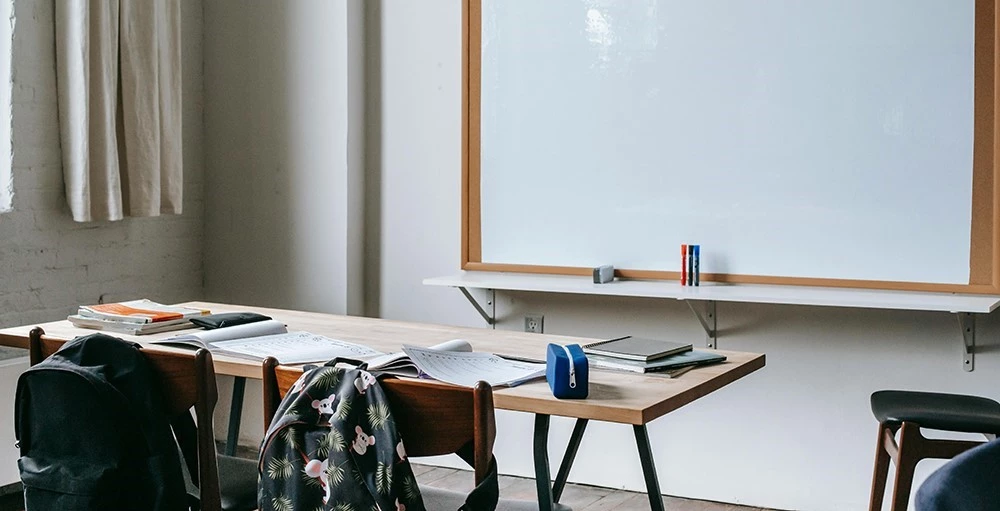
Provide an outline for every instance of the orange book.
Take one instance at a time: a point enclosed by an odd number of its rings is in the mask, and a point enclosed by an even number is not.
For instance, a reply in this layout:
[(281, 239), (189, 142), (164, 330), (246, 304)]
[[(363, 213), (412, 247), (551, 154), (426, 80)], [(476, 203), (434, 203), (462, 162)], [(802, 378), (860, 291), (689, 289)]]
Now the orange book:
[(146, 299), (116, 303), (100, 304), (96, 305), (80, 306), (78, 314), (82, 316), (122, 322), (143, 324), (176, 320), (210, 314), (209, 310), (188, 307), (163, 305)]

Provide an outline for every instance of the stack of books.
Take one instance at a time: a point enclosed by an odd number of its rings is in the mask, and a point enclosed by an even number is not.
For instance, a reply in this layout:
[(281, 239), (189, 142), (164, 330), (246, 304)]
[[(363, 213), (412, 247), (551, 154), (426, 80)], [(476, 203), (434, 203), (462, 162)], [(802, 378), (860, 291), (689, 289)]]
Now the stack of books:
[(146, 299), (125, 302), (80, 306), (77, 313), (66, 318), (77, 327), (135, 335), (149, 334), (194, 327), (189, 318), (209, 314), (210, 310), (186, 307), (165, 305)]
[(588, 364), (593, 367), (641, 373), (657, 372), (670, 376), (676, 376), (695, 366), (720, 362), (726, 360), (725, 356), (715, 352), (693, 350), (691, 343), (681, 343), (631, 336), (625, 336), (582, 346), (583, 350), (588, 356)]

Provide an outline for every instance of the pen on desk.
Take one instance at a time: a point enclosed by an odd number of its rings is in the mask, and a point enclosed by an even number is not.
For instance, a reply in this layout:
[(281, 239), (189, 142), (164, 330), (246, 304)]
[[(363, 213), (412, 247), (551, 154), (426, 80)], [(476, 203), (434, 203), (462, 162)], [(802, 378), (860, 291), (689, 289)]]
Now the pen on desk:
[(512, 355), (500, 354), (498, 352), (497, 356), (506, 360), (516, 361), (530, 363), (543, 364), (546, 362), (543, 360), (535, 359), (528, 357), (516, 356)]
[(680, 280), (681, 286), (687, 285), (687, 273), (686, 269), (687, 263), (687, 244), (681, 244), (681, 278)]

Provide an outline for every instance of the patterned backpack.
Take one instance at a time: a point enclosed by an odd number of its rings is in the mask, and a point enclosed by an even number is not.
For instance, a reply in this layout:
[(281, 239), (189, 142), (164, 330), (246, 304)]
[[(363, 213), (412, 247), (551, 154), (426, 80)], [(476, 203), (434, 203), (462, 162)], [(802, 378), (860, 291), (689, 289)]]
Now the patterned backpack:
[(258, 503), (261, 511), (321, 510), (354, 511), (421, 511), (425, 510), (420, 492), (395, 425), (386, 396), (373, 375), (363, 369), (334, 367), (330, 364), (306, 370), (285, 396), (263, 440), (258, 468), (260, 476)]

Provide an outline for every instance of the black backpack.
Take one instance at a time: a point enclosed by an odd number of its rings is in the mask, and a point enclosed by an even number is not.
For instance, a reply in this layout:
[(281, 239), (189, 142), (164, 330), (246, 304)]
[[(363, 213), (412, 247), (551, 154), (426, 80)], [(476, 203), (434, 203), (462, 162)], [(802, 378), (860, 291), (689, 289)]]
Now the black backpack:
[[(18, 378), (15, 402), (15, 432), (21, 457), (18, 461), (27, 511), (60, 510), (140, 510), (163, 511), (186, 510), (189, 506), (178, 448), (165, 413), (165, 402), (155, 374), (136, 344), (102, 334), (91, 334), (66, 343), (58, 352), (30, 368)], [(188, 430), (195, 428), (189, 413), (179, 425)]]
[[(387, 398), (376, 377), (363, 368), (335, 367), (336, 360), (322, 367), (308, 368), (284, 397), (263, 439), (258, 466), (260, 478), (258, 501), (260, 511), (329, 510), (423, 511), (425, 507)], [(470, 493), (462, 509), (473, 511), (492, 511), (499, 497), (495, 459), (486, 480)], [(471, 459), (471, 445), (466, 454), (463, 458)]]

